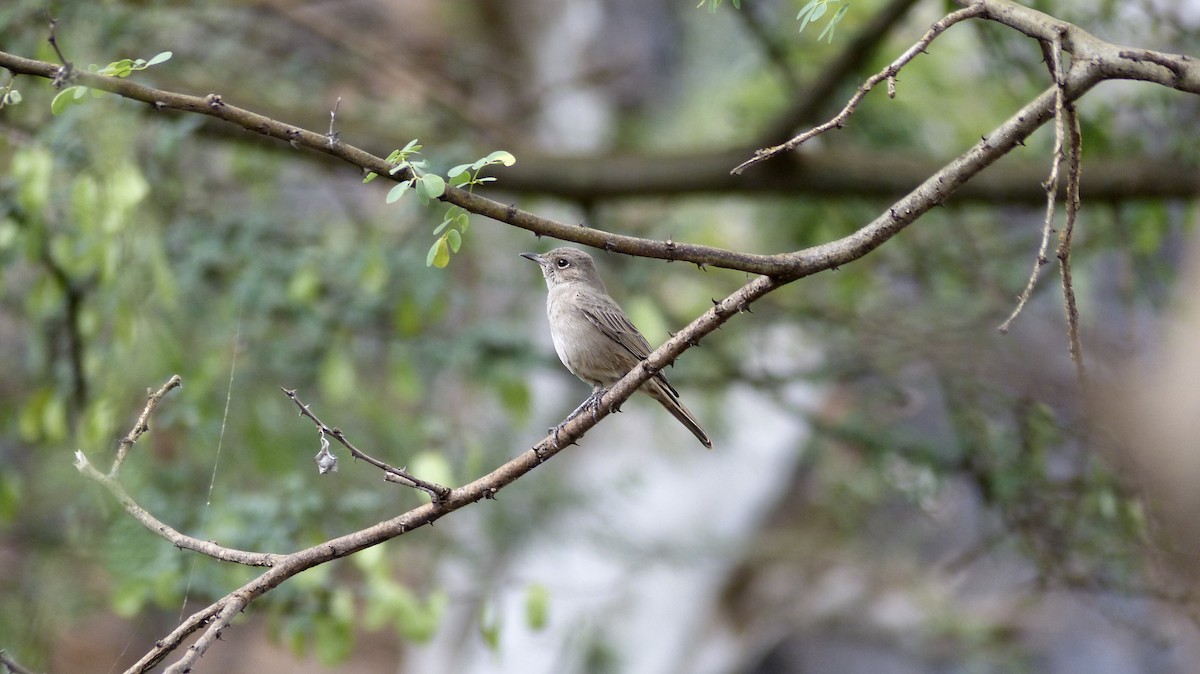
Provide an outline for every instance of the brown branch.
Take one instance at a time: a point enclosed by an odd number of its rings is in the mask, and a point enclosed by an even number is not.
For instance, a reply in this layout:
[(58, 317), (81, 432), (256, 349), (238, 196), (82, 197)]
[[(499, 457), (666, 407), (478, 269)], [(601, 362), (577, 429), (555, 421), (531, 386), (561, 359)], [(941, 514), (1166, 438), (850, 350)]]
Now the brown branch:
[(220, 639), (222, 630), (244, 609), (249, 599), (239, 594), (235, 593), (228, 596), (220, 611), (209, 621), (208, 626), (204, 634), (188, 648), (184, 656), (163, 671), (167, 674), (185, 674), (193, 671), (194, 666), (199, 659), (216, 640)]
[[(948, 195), (1005, 154), (1050, 117), (1044, 113), (1047, 101), (1043, 94), (975, 147), (934, 174), (938, 184), (927, 181), (891, 208), (890, 222), (881, 228), (870, 225), (847, 239), (806, 250), (771, 255), (753, 254), (682, 242), (650, 240), (592, 229), (581, 225), (560, 223), (462, 189), (448, 188), (442, 199), (477, 214), (549, 237), (636, 256), (676, 260), (786, 278), (796, 278), (843, 264), (865, 254), (859, 246), (863, 237), (894, 233), (933, 206), (943, 203)], [(391, 167), (384, 159), (343, 142), (331, 144), (326, 134), (306, 130), (228, 104), (215, 94), (200, 97), (159, 90), (122, 79), (83, 72), (77, 73), (75, 83), (149, 103), (157, 109), (171, 108), (218, 118), (252, 131), (339, 158), (368, 171), (401, 181), (412, 176), (405, 172), (389, 175)], [(1074, 100), (1101, 80), (1119, 78), (1153, 81), (1182, 90), (1200, 92), (1200, 68), (1190, 68), (1178, 77), (1156, 64), (1117, 57), (1117, 48), (1074, 28), (1065, 35), (1064, 44), (1085, 67), (1077, 68), (1064, 87), (1068, 100)], [(987, 18), (998, 16), (1019, 27), (1032, 17), (1046, 24), (1070, 26), (1038, 12), (998, 0), (981, 0), (970, 5), (985, 8)], [(62, 70), (59, 66), (0, 52), (0, 66), (17, 73), (53, 78)], [(831, 247), (842, 250), (833, 258)], [(998, 10), (1016, 8), (1007, 14)]]
[(308, 405), (302, 403), (298, 398), (294, 389), (281, 388), (286, 396), (294, 402), (299, 409), (301, 416), (309, 418), (323, 434), (331, 435), (350, 452), (352, 456), (380, 469), (385, 472), (385, 478), (389, 475), (396, 479), (389, 480), (421, 490), (429, 494), (435, 504), (439, 504), (449, 496), (451, 490), (447, 487), (422, 480), (410, 474), (404, 469), (394, 467), (370, 456), (353, 445), (345, 436), (344, 432), (337, 428), (328, 426), (318, 419), (311, 411)]
[(125, 490), (115, 476), (103, 474), (90, 464), (82, 452), (77, 450), (75, 457), (75, 467), (87, 477), (104, 487), (121, 505), (128, 514), (152, 532), (164, 538), (178, 548), (191, 550), (220, 560), (252, 566), (274, 566), (282, 556), (274, 554), (244, 551), (225, 547), (209, 541), (205, 541), (185, 535), (158, 519), (139, 505)]
[(161, 662), (182, 643), (185, 638), (210, 622), (221, 610), (226, 604), (227, 596), (190, 616), (162, 639), (158, 640), (153, 648), (126, 670), (126, 674), (148, 672)]

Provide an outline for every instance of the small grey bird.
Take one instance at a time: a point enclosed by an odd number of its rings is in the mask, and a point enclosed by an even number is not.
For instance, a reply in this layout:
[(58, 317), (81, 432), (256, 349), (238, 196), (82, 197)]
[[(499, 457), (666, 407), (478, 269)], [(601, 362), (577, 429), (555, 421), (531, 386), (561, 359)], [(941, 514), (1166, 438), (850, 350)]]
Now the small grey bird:
[[(547, 312), (555, 349), (562, 363), (576, 376), (593, 386), (593, 395), (571, 414), (571, 419), (589, 405), (594, 405), (607, 389), (651, 354), (651, 346), (608, 293), (590, 255), (576, 248), (556, 248), (546, 254), (524, 253), (520, 255), (539, 264), (548, 287)], [(678, 393), (660, 371), (638, 389), (654, 398), (695, 435), (705, 447), (712, 449), (711, 440), (695, 418), (680, 402)]]

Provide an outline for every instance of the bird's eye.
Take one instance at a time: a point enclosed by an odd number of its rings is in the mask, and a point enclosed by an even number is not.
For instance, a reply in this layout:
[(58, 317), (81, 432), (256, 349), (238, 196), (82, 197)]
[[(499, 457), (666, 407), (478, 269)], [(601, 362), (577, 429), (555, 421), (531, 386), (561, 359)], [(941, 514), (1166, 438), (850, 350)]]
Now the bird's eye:
[(560, 257), (556, 261), (558, 268), (563, 269), (567, 268), (571, 263), (565, 258)]

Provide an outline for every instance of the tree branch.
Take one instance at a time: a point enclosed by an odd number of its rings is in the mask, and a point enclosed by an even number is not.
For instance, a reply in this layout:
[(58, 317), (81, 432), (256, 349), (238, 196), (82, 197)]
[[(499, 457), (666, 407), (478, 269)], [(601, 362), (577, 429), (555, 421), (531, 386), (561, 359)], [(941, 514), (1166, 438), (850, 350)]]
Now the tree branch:
[(792, 151), (805, 142), (832, 129), (842, 127), (868, 93), (881, 82), (887, 81), (889, 85), (888, 97), (894, 97), (895, 93), (894, 88), (895, 78), (902, 68), (926, 50), (929, 44), (948, 28), (964, 20), (980, 16), (984, 12), (982, 7), (970, 6), (953, 13), (934, 23), (923, 37), (881, 71), (870, 77), (862, 84), (841, 111), (831, 119), (796, 136), (781, 144), (756, 151), (754, 156), (733, 168), (731, 173), (737, 175), (754, 165), (768, 160), (782, 153)]
[(345, 436), (344, 432), (337, 428), (329, 427), (318, 419), (305, 404), (300, 401), (294, 390), (282, 388), (286, 396), (293, 401), (300, 410), (300, 415), (313, 421), (322, 433), (331, 435), (350, 452), (353, 457), (361, 460), (385, 472), (385, 477), (390, 476), (400, 483), (427, 492), (436, 504), (443, 501), (450, 495), (450, 488), (422, 480), (412, 475), (403, 469), (393, 467), (366, 454), (353, 445)]

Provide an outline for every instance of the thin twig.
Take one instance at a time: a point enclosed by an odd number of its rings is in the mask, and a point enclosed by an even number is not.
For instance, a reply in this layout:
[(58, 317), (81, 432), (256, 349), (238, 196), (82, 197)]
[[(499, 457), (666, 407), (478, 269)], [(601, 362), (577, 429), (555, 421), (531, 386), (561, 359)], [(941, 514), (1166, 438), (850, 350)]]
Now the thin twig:
[(140, 506), (128, 493), (114, 475), (104, 475), (92, 466), (80, 450), (76, 455), (75, 467), (87, 477), (107, 489), (129, 515), (148, 529), (170, 542), (178, 548), (190, 550), (221, 560), (252, 566), (273, 566), (281, 557), (280, 555), (247, 551), (221, 546), (210, 541), (205, 541), (183, 534), (160, 520)]
[(11, 658), (4, 650), (0, 650), (0, 666), (7, 668), (7, 671), (12, 674), (34, 674), (34, 672), (21, 665)]
[(1067, 104), (1066, 111), (1068, 134), (1067, 156), (1066, 217), (1064, 226), (1060, 234), (1056, 255), (1060, 263), (1064, 303), (1068, 327), (1069, 351), (1080, 385), (1086, 385), (1086, 373), (1079, 331), (1079, 316), (1073, 284), (1070, 257), (1073, 231), (1081, 201), (1079, 194), (1081, 173), (1082, 139), (1078, 112), (1073, 104)]
[(111, 479), (116, 477), (130, 449), (144, 433), (149, 430), (148, 420), (161, 399), (171, 390), (181, 386), (182, 382), (179, 375), (174, 375), (157, 390), (152, 392), (148, 390), (148, 398), (144, 408), (131, 430), (119, 441), (117, 453), (108, 475)]
[(1025, 287), (1018, 297), (1018, 302), (1009, 316), (997, 329), (1002, 334), (1007, 333), (1012, 323), (1022, 311), (1030, 299), (1036, 286), (1042, 268), (1048, 263), (1047, 252), (1053, 228), (1059, 182), (1059, 170), (1064, 158), (1065, 136), (1065, 118), (1066, 96), (1065, 89), (1066, 75), (1063, 69), (1061, 45), (1062, 34), (1056, 32), (1049, 48), (1044, 48), (1055, 83), (1055, 140), (1049, 177), (1043, 185), (1046, 192), (1046, 204), (1040, 245), (1032, 271)]
[(348, 449), (353, 457), (364, 461), (397, 478), (399, 483), (421, 490), (429, 494), (435, 504), (441, 503), (450, 495), (450, 488), (434, 483), (422, 480), (412, 475), (403, 469), (394, 467), (370, 456), (360, 450), (347, 440), (344, 434), (340, 429), (328, 426), (318, 419), (305, 404), (300, 401), (295, 391), (281, 387), (282, 391), (295, 403), (300, 410), (300, 415), (309, 418), (324, 433), (332, 436)]
[(330, 113), (330, 122), (329, 129), (327, 136), (330, 148), (333, 148), (339, 141), (339, 133), (335, 129), (335, 122), (336, 114), (342, 100), (342, 97), (339, 96), (336, 100), (335, 104)]
[(781, 153), (793, 150), (805, 142), (832, 129), (842, 127), (869, 91), (882, 82), (887, 81), (889, 85), (889, 94), (894, 94), (894, 80), (901, 69), (924, 51), (932, 41), (951, 26), (962, 21), (980, 16), (985, 12), (985, 7), (978, 5), (973, 5), (952, 13), (935, 22), (922, 38), (881, 71), (867, 79), (858, 89), (841, 111), (835, 117), (824, 123), (794, 137), (782, 144), (756, 151), (754, 156), (735, 167), (730, 173), (737, 175), (754, 165), (772, 158)]
[(74, 69), (72, 64), (65, 56), (58, 44), (56, 34), (57, 20), (49, 16), (49, 30), (48, 41), (57, 55), (61, 64), (54, 74), (52, 81), (53, 86), (57, 89), (63, 88), (74, 74)]

